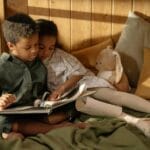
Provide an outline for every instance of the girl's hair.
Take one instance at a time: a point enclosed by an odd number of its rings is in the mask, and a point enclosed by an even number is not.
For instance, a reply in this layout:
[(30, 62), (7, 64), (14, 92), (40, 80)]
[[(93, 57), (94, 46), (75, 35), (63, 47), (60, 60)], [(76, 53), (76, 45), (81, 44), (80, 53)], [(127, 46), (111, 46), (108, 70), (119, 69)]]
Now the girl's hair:
[(55, 46), (61, 48), (62, 48), (61, 44), (59, 43), (58, 42), (58, 38), (57, 40), (58, 36), (58, 32), (57, 25), (52, 21), (44, 19), (40, 19), (36, 20), (36, 22), (38, 26), (39, 32), (39, 36), (46, 36), (44, 35), (52, 36), (56, 37), (56, 42)]
[(29, 16), (27, 14), (21, 13), (17, 13), (14, 15), (9, 17), (5, 20), (4, 21), (2, 25), (2, 28), (3, 32), (6, 42), (10, 42), (16, 44), (16, 42), (18, 42), (20, 38), (27, 38), (35, 33), (38, 33), (38, 30), (36, 22)]
[(43, 19), (39, 19), (36, 21), (39, 28), (39, 35), (41, 36), (48, 35), (57, 37), (58, 35), (58, 30), (56, 24), (52, 21), (47, 20)]

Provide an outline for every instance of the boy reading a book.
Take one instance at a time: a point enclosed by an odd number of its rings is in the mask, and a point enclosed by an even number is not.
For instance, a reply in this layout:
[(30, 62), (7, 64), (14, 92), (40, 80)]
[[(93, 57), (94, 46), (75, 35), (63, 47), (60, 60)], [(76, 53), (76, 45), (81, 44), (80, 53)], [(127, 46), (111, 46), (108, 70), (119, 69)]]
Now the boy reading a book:
[(89, 114), (97, 116), (107, 116), (116, 117), (134, 125), (140, 129), (146, 136), (150, 137), (150, 119), (145, 119), (137, 118), (133, 116), (129, 115), (122, 111), (122, 105), (139, 111), (150, 113), (150, 103), (140, 97), (124, 92), (118, 91), (111, 85), (105, 80), (98, 78), (95, 76), (88, 70), (74, 57), (66, 52), (62, 50), (57, 47), (57, 39), (58, 33), (56, 24), (52, 21), (41, 19), (36, 21), (39, 26), (39, 56), (40, 58), (48, 69), (48, 87), (51, 92), (49, 99), (52, 100), (59, 100), (59, 97), (66, 91), (74, 86), (78, 83), (86, 82), (87, 88), (95, 88), (96, 92), (95, 94), (91, 95), (91, 97), (82, 97), (77, 101), (76, 105), (79, 111)]
[[(0, 57), (0, 95), (1, 93), (0, 102), (0, 111), (8, 107), (12, 107), (33, 105), (35, 99), (39, 98), (44, 92), (46, 88), (46, 76), (47, 72), (45, 67), (37, 57), (38, 53), (38, 40), (39, 38), (37, 25), (33, 19), (25, 14), (19, 13), (12, 16), (5, 20), (2, 26), (4, 35), (7, 45), (9, 49), (9, 53), (3, 53)], [(69, 123), (55, 124), (49, 124), (41, 121), (41, 117), (39, 116), (25, 116), (18, 116), (13, 115), (9, 116), (0, 116), (0, 132), (3, 138), (15, 137), (20, 136), (18, 137), (23, 137), (23, 135), (35, 135), (38, 133), (45, 133), (52, 129), (60, 127), (67, 125), (71, 125)], [(62, 121), (59, 117), (55, 117), (55, 122)]]

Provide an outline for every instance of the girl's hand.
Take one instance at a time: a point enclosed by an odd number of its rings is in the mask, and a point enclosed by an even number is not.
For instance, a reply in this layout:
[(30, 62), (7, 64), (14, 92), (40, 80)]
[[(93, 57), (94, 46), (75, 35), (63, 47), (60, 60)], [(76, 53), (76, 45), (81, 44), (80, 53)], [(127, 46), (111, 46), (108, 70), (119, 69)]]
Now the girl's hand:
[(16, 99), (15, 95), (11, 94), (3, 94), (0, 98), (0, 110), (2, 110), (6, 108), (16, 101)]
[(65, 91), (64, 87), (62, 86), (61, 86), (54, 91), (52, 93), (48, 98), (50, 101), (55, 101), (59, 100), (59, 99), (61, 96)]

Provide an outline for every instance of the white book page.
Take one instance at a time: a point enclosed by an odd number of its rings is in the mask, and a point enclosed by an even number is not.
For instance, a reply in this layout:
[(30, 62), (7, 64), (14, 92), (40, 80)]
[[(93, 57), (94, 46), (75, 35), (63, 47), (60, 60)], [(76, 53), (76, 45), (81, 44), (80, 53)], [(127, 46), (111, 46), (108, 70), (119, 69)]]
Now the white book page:
[(45, 102), (41, 105), (44, 107), (52, 107), (58, 105), (58, 106), (69, 103), (76, 100), (78, 97), (82, 95), (82, 94), (86, 89), (86, 85), (85, 84), (81, 84), (78, 89), (73, 96), (72, 96), (68, 98), (64, 98), (60, 100), (54, 101), (47, 101), (49, 100), (43, 101)]

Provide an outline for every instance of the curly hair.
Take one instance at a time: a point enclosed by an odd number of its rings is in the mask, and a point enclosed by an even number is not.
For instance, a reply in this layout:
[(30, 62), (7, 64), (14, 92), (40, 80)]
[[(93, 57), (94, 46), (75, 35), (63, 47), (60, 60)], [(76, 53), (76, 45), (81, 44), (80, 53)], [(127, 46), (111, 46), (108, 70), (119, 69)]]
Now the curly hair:
[(14, 15), (9, 17), (5, 20), (4, 21), (2, 25), (2, 29), (6, 42), (10, 42), (16, 44), (16, 42), (18, 42), (20, 38), (27, 38), (34, 34), (34, 33), (38, 33), (38, 30), (36, 22), (29, 16), (26, 14), (22, 13), (18, 13)]

